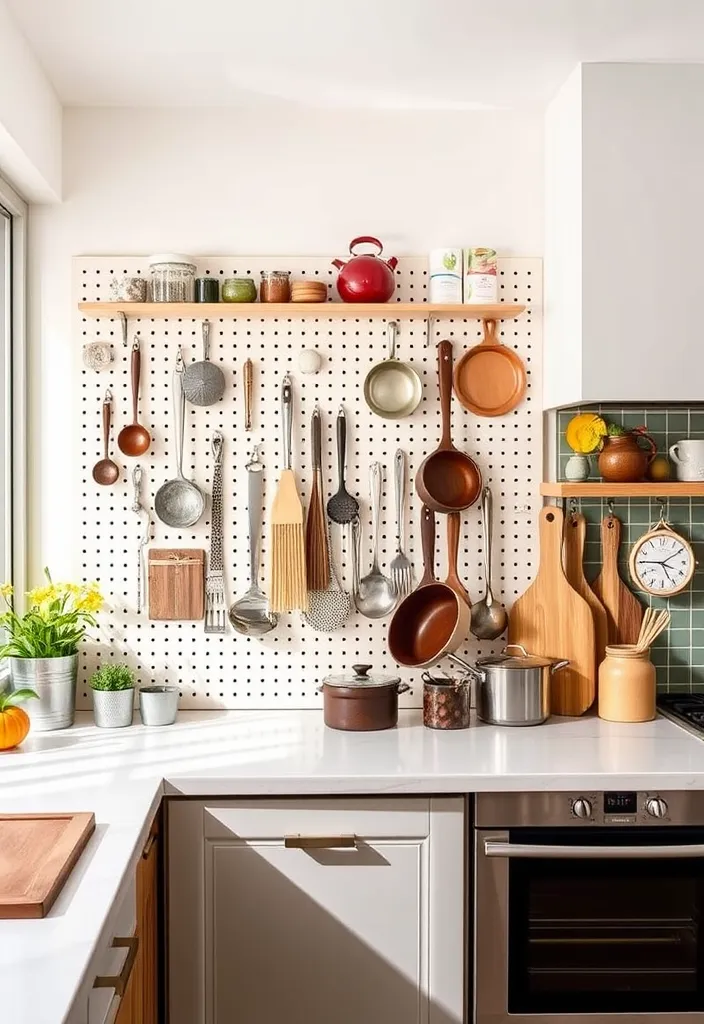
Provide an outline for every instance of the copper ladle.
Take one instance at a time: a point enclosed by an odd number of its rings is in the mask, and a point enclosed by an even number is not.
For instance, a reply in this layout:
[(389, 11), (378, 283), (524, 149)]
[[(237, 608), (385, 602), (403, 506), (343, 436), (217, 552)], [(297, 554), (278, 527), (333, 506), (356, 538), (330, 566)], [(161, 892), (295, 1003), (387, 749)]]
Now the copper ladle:
[(92, 471), (93, 479), (100, 485), (108, 486), (113, 484), (119, 479), (120, 470), (116, 463), (111, 460), (108, 455), (111, 420), (111, 411), (112, 393), (108, 387), (105, 394), (103, 405), (103, 425), (104, 457), (96, 463)]
[(133, 422), (122, 429), (118, 436), (118, 446), (121, 452), (127, 456), (136, 457), (145, 454), (151, 445), (151, 437), (149, 431), (138, 422), (138, 405), (141, 369), (140, 339), (135, 337), (132, 348), (131, 366), (133, 412)]

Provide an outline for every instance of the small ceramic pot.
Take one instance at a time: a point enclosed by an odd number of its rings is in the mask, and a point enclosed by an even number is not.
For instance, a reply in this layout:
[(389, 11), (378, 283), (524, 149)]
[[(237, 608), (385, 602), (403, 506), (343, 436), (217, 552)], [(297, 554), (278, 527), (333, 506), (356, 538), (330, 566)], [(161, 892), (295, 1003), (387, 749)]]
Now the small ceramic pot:
[(231, 278), (224, 280), (222, 286), (222, 302), (252, 302), (256, 301), (257, 295), (256, 285), (253, 279), (249, 278)]
[(132, 725), (134, 688), (130, 687), (129, 689), (108, 691), (109, 690), (92, 690), (94, 719), (96, 726), (102, 728), (120, 728)]
[(179, 695), (178, 688), (172, 686), (154, 685), (153, 686), (141, 687), (139, 691), (139, 705), (142, 722), (144, 726), (166, 726), (174, 724), (177, 715)]
[(590, 461), (588, 456), (584, 454), (573, 454), (567, 461), (565, 468), (565, 479), (570, 482), (579, 482), (587, 480), (590, 474)]

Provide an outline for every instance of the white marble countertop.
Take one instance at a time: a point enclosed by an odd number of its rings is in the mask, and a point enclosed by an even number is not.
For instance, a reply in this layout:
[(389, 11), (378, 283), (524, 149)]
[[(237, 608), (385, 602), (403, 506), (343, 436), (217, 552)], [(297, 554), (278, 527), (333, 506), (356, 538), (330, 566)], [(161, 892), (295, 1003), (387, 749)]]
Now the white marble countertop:
[(169, 795), (234, 796), (454, 793), (509, 790), (704, 789), (704, 743), (663, 719), (641, 725), (610, 724), (596, 718), (552, 719), (540, 728), (500, 729), (478, 724), (463, 732), (447, 733), (423, 729), (420, 711), (401, 712), (398, 730), (360, 734), (335, 732), (324, 727), (321, 712), (183, 712), (174, 728), (97, 730), (85, 713), (69, 731), (31, 735), (19, 750), (0, 755), (0, 813), (38, 811), (95, 811), (97, 830), (47, 918), (39, 921), (0, 921), (0, 990), (2, 994), (2, 1020), (12, 1024), (63, 1024), (81, 985), (85, 985), (93, 951), (109, 936), (110, 916), (117, 893), (135, 865), (163, 792)]

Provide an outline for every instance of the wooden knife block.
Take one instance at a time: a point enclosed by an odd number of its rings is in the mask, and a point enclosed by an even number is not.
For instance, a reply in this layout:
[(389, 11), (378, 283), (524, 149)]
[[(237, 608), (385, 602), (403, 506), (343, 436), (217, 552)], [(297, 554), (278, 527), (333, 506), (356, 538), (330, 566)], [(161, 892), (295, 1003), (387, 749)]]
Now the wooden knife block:
[(178, 620), (189, 621), (203, 619), (204, 613), (205, 551), (197, 549), (170, 549), (152, 548), (148, 554), (149, 616), (150, 620)]

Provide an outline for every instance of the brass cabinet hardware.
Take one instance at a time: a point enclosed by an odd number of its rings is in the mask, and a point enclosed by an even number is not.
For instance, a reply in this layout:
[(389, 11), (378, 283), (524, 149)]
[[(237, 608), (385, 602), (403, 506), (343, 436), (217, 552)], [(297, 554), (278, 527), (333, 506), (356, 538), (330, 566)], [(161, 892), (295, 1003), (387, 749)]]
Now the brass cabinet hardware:
[(284, 846), (288, 849), (346, 849), (355, 848), (357, 844), (357, 837), (353, 834), (345, 834), (347, 835), (327, 836), (316, 836), (288, 835), (284, 837)]
[(93, 988), (113, 988), (118, 996), (123, 996), (130, 978), (137, 954), (140, 941), (136, 935), (131, 937), (115, 937), (111, 945), (115, 948), (125, 947), (129, 950), (120, 973), (113, 976), (96, 976)]

